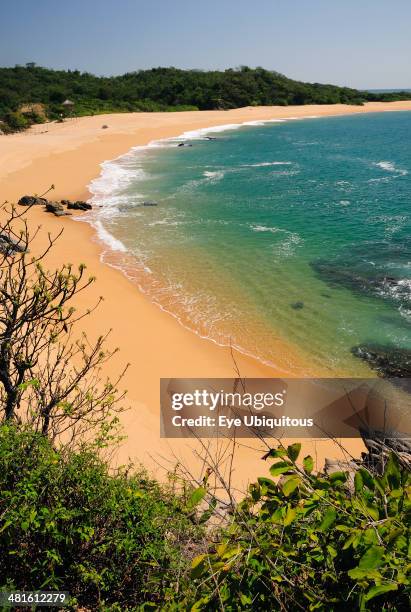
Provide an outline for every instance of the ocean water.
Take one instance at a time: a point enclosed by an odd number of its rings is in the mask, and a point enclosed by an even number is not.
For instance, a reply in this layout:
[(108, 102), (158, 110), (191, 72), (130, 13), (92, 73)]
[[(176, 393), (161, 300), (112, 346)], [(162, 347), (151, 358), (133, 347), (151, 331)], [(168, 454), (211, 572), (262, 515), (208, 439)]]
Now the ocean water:
[[(147, 147), (137, 147), (114, 161), (103, 164), (102, 175), (91, 184), (95, 207), (88, 217), (107, 246), (103, 260), (122, 269), (149, 297), (195, 332), (226, 346), (230, 344), (292, 375), (369, 375), (368, 365), (352, 355), (351, 348), (362, 343), (390, 344), (400, 348), (411, 348), (411, 112), (384, 113), (257, 123), (185, 133), (181, 138), (154, 143)], [(157, 206), (143, 206), (143, 201), (156, 201)], [(177, 147), (180, 141), (193, 146)]]

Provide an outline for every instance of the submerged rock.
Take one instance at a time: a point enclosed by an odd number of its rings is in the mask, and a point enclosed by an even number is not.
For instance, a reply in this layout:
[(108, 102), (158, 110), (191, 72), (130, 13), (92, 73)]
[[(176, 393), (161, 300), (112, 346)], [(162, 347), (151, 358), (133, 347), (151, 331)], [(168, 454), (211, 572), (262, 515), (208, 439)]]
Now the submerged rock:
[(411, 240), (407, 237), (394, 237), (389, 240), (379, 241), (367, 241), (358, 245), (354, 244), (344, 247), (334, 258), (329, 260), (321, 259), (312, 261), (310, 265), (319, 278), (333, 288), (343, 287), (355, 293), (379, 298), (389, 302), (407, 306), (411, 297), (409, 276), (404, 274), (411, 256)]
[(362, 359), (368, 363), (372, 369), (376, 370), (380, 376), (388, 378), (411, 378), (411, 350), (403, 348), (399, 348), (392, 346), (384, 346), (373, 344), (365, 344), (356, 346), (351, 349), (353, 355)]
[(176, 145), (179, 147), (192, 147), (192, 144), (191, 143), (187, 143), (183, 142)]
[(320, 278), (325, 281), (328, 285), (335, 288), (341, 286), (346, 288), (357, 294), (365, 294), (369, 295), (392, 302), (406, 303), (409, 299), (410, 293), (409, 280), (402, 278), (398, 278), (383, 274), (376, 274), (372, 276), (360, 273), (353, 269), (333, 263), (314, 262), (310, 264)]
[(47, 199), (41, 197), (24, 195), (26, 196), (21, 197), (19, 201), (18, 200), (18, 204), (23, 206), (42, 205), (46, 205), (48, 201)]
[(156, 206), (159, 204), (155, 201), (143, 201), (142, 204), (144, 206)]
[(304, 302), (300, 301), (298, 301), (291, 304), (290, 303), (291, 308), (296, 309), (294, 310), (299, 310), (303, 308), (304, 306)]

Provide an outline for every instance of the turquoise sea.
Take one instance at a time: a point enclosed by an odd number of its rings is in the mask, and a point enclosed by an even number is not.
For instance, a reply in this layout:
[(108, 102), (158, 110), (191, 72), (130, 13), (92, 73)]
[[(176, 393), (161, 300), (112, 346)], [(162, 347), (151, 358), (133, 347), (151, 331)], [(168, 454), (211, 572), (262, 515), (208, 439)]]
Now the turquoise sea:
[[(362, 343), (373, 343), (411, 349), (411, 112), (389, 112), (381, 113), (281, 121), (203, 130), (131, 150), (128, 154), (103, 165), (101, 176), (91, 184), (95, 206), (89, 218), (107, 245), (104, 260), (120, 268), (156, 302), (195, 332), (222, 344), (234, 346), (289, 373), (304, 375), (365, 375), (370, 372), (366, 364), (351, 354), (352, 347)], [(153, 200), (157, 206), (142, 205)], [(179, 147), (180, 142), (192, 145)]]

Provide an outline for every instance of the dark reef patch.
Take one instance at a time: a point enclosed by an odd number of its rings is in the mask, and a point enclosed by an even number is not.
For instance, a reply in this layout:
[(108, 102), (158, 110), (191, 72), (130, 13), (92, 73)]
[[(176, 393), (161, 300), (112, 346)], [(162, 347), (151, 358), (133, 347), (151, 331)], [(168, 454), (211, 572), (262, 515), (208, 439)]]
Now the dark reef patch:
[(411, 378), (411, 350), (403, 348), (398, 348), (394, 346), (384, 346), (376, 344), (364, 344), (353, 347), (351, 351), (353, 355), (362, 359), (368, 363), (372, 369), (378, 372), (379, 375), (385, 378)]
[(411, 241), (408, 237), (398, 238), (387, 241), (369, 241), (356, 245), (351, 245), (343, 249), (338, 256), (331, 260), (318, 259), (309, 263), (317, 276), (333, 288), (343, 287), (357, 294), (377, 297), (405, 307), (409, 306), (411, 298), (410, 279), (407, 275), (407, 267), (411, 257)]

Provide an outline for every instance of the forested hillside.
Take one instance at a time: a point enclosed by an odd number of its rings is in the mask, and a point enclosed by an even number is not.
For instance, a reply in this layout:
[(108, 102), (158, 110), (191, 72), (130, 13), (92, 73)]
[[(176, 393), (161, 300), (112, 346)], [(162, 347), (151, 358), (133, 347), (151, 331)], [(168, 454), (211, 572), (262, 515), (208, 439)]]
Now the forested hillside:
[[(34, 122), (42, 122), (48, 119), (57, 119), (66, 114), (78, 116), (109, 112), (116, 112), (201, 109), (227, 109), (253, 105), (289, 105), (345, 103), (352, 104), (361, 104), (367, 101), (386, 101), (411, 98), (411, 92), (382, 93), (378, 94), (330, 85), (305, 83), (290, 79), (278, 73), (260, 68), (252, 69), (247, 67), (217, 71), (184, 70), (173, 68), (156, 68), (127, 73), (121, 76), (101, 77), (77, 70), (59, 71), (38, 67), (31, 63), (26, 65), (0, 69), (0, 129), (4, 132), (24, 129)], [(61, 104), (68, 99), (75, 104), (65, 106)]]

